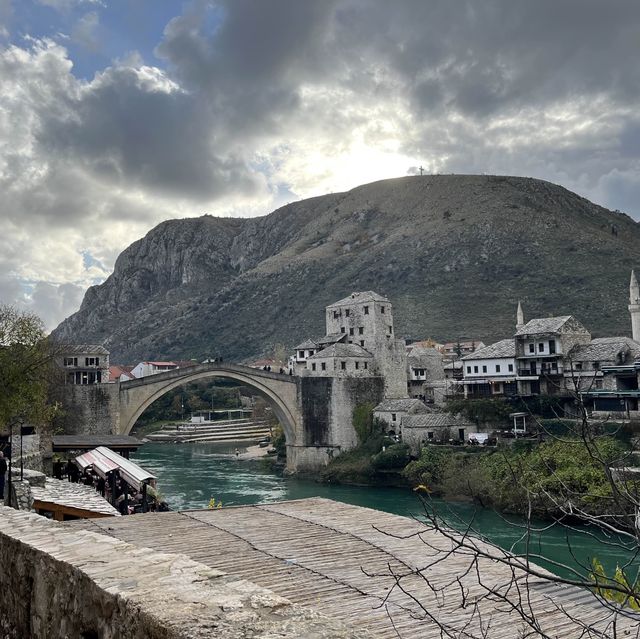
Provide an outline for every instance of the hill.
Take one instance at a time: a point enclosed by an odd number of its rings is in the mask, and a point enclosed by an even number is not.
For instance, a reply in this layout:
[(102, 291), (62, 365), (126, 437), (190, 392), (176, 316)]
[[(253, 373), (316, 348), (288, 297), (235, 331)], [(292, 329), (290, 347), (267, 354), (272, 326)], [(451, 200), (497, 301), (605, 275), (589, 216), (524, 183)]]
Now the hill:
[(517, 301), (522, 300), (526, 317), (573, 314), (596, 335), (631, 334), (627, 308), (629, 271), (640, 264), (640, 225), (624, 214), (604, 209), (557, 185), (534, 179), (517, 177), (440, 175), (406, 177), (363, 185), (345, 193), (332, 194), (291, 203), (261, 218), (241, 219), (208, 216), (163, 222), (130, 246), (118, 257), (113, 274), (102, 284), (88, 289), (80, 310), (55, 329), (54, 337), (75, 342), (101, 342), (111, 350), (113, 362), (130, 362), (151, 358), (200, 358), (217, 355), (237, 361), (270, 352), (277, 343), (292, 347), (306, 336), (324, 334), (324, 306), (357, 290), (374, 290), (389, 297), (394, 305), (397, 336), (443, 340), (475, 337), (487, 342), (513, 334)]

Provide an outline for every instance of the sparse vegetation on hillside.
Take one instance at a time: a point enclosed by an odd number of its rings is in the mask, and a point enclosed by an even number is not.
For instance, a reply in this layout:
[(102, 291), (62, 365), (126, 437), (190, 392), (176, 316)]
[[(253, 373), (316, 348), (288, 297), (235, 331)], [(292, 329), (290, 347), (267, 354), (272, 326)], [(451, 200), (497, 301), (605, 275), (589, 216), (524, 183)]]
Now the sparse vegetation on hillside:
[(282, 343), (289, 349), (305, 337), (324, 333), (324, 306), (355, 290), (373, 289), (389, 297), (394, 305), (397, 334), (440, 339), (480, 338), (487, 342), (513, 334), (517, 300), (522, 299), (526, 317), (573, 313), (596, 335), (630, 333), (626, 308), (629, 270), (640, 265), (640, 226), (626, 215), (606, 210), (558, 186), (538, 180), (514, 177), (441, 175), (384, 180), (341, 193), (296, 202), (258, 219), (203, 218), (166, 221), (120, 254), (114, 274), (103, 284), (89, 289), (81, 310), (63, 323), (54, 333), (63, 340), (104, 343), (112, 352), (112, 362), (131, 363), (150, 357), (185, 358), (222, 355), (228, 360), (239, 361), (270, 353)]

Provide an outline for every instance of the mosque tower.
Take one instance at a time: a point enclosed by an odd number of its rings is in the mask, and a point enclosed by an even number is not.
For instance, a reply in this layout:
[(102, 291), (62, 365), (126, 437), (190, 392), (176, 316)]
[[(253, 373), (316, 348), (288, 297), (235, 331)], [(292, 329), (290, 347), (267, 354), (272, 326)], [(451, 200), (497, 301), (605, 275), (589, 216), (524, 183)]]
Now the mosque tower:
[(630, 284), (630, 302), (628, 308), (631, 316), (632, 332), (632, 338), (636, 341), (640, 341), (640, 287), (634, 271), (632, 269)]
[[(519, 300), (517, 310), (516, 331), (517, 331), (525, 325), (523, 309), (522, 308), (521, 303)], [(640, 305), (639, 308), (640, 310)]]

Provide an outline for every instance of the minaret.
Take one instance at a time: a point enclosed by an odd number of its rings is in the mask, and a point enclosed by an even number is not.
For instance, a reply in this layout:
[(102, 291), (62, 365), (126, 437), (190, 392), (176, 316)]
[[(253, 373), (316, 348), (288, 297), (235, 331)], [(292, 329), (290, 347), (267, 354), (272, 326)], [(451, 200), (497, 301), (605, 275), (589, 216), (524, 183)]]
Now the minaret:
[(517, 331), (525, 325), (523, 309), (522, 308), (520, 300), (518, 303), (517, 312), (516, 331)]
[(632, 269), (630, 283), (630, 302), (628, 308), (631, 316), (632, 332), (632, 338), (636, 341), (640, 341), (640, 287), (634, 271)]

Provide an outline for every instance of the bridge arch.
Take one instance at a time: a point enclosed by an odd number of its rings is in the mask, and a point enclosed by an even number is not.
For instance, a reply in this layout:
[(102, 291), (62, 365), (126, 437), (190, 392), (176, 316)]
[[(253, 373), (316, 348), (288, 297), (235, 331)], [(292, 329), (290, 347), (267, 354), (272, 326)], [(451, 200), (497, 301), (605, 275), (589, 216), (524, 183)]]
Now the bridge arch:
[(120, 407), (119, 434), (129, 434), (139, 417), (154, 401), (175, 388), (201, 379), (214, 378), (232, 379), (251, 388), (268, 402), (282, 426), (287, 443), (293, 445), (299, 441), (301, 422), (298, 406), (296, 381), (288, 376), (266, 372), (238, 365), (211, 365), (207, 364), (173, 370), (134, 380), (121, 382), (119, 390)]

